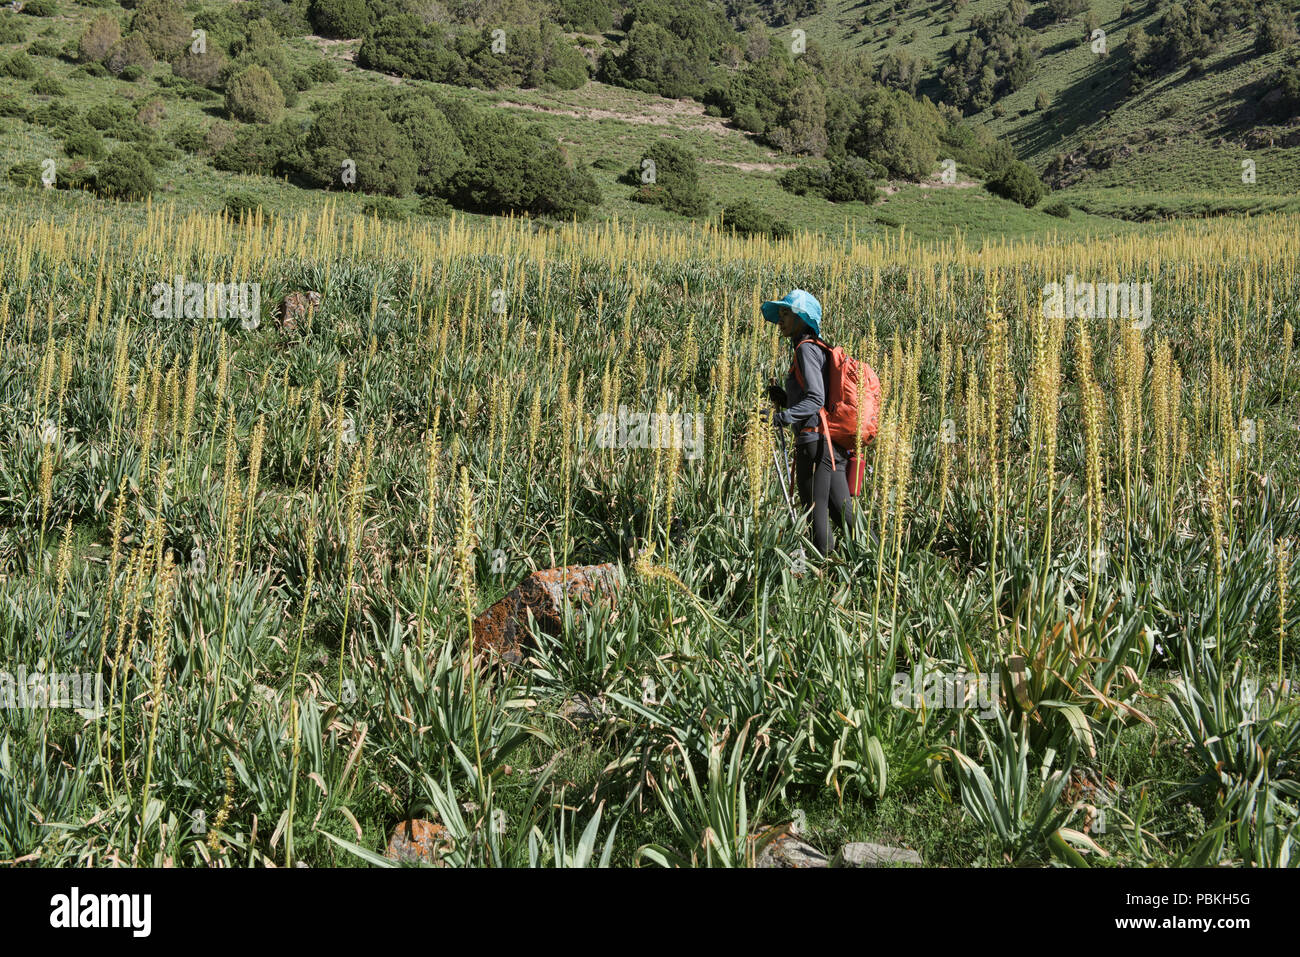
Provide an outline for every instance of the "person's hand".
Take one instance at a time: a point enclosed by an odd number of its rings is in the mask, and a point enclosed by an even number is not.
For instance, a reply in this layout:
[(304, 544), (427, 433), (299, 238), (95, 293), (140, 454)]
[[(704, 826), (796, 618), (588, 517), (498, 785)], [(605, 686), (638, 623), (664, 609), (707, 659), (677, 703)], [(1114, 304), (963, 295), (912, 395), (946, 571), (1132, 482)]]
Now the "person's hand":
[(787, 398), (785, 389), (773, 384), (767, 386), (767, 393), (770, 400), (780, 408), (785, 408), (787, 404)]
[(770, 421), (775, 427), (785, 427), (790, 424), (784, 411), (780, 410), (772, 410)]

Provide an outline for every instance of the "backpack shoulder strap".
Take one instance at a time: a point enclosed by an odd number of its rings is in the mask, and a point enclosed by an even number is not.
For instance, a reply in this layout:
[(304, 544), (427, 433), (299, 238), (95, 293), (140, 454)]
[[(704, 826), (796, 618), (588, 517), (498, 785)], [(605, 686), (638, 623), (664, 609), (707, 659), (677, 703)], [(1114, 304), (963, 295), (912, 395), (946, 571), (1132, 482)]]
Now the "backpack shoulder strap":
[(807, 387), (797, 360), (797, 351), (800, 346), (808, 343), (812, 343), (820, 346), (825, 350), (829, 351), (830, 347), (818, 337), (809, 337), (799, 341), (795, 346), (792, 356), (792, 362), (791, 367), (793, 372), (800, 387), (806, 389)]

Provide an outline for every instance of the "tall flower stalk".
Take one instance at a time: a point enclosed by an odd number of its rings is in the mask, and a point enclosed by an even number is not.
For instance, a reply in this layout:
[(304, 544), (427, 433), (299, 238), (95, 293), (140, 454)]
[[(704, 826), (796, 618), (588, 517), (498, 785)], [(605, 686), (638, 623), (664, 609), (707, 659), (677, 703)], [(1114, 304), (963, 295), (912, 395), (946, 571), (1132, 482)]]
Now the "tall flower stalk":
[(294, 863), (294, 820), (300, 750), (300, 730), (297, 685), (303, 640), (315, 581), (316, 559), (316, 534), (315, 501), (313, 495), (309, 509), (305, 543), (307, 567), (290, 686), (291, 711), (290, 716), (292, 750), (290, 795), (286, 833), (286, 866), (292, 867)]
[(462, 466), (460, 470), (459, 505), (459, 517), (456, 546), (456, 564), (457, 578), (467, 630), (466, 653), (471, 685), (471, 714), (475, 752), (476, 782), (481, 802), (485, 802), (486, 798), (483, 775), (477, 703), (478, 699), (477, 684), (478, 669), (475, 657), (473, 621), (475, 602), (475, 583), (474, 554), (477, 541), (473, 525), (473, 499), (470, 487), (467, 467)]

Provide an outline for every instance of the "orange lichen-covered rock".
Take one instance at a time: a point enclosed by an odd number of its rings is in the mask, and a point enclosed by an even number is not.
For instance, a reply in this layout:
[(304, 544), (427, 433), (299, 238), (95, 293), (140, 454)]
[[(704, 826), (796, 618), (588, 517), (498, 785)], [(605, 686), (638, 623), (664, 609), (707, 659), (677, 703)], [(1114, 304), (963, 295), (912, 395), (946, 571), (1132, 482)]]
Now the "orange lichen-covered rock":
[(530, 610), (540, 628), (549, 634), (560, 634), (565, 593), (574, 608), (590, 603), (601, 595), (612, 600), (622, 583), (622, 577), (617, 564), (603, 564), (592, 566), (573, 566), (540, 570), (532, 573), (507, 595), (477, 617), (473, 624), (475, 652), (491, 649), (507, 661), (514, 663), (522, 660), (524, 647), (529, 635), (527, 615)]
[(385, 857), (400, 863), (420, 863), (443, 867), (441, 857), (450, 849), (451, 838), (442, 825), (422, 819), (410, 819), (399, 824), (391, 836)]

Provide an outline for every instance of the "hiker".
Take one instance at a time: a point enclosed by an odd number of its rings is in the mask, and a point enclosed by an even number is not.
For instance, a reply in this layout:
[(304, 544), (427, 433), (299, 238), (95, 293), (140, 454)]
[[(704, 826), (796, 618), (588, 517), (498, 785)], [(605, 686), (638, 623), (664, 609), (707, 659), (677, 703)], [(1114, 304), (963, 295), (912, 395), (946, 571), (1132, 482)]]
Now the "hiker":
[(778, 325), (781, 334), (791, 340), (793, 360), (782, 388), (774, 378), (768, 388), (769, 397), (780, 409), (773, 412), (772, 423), (779, 427), (796, 427), (795, 467), (798, 492), (805, 510), (812, 505), (813, 542), (819, 553), (824, 556), (834, 551), (835, 539), (828, 525), (828, 516), (842, 531), (852, 519), (852, 500), (847, 479), (849, 451), (834, 445), (823, 429), (823, 413), (827, 390), (825, 371), (827, 352), (820, 340), (821, 306), (817, 299), (806, 291), (794, 289), (783, 300), (762, 302), (763, 318)]

